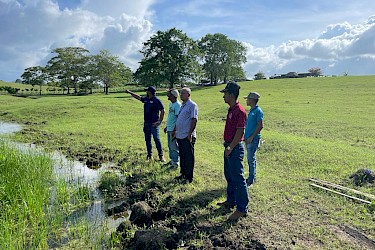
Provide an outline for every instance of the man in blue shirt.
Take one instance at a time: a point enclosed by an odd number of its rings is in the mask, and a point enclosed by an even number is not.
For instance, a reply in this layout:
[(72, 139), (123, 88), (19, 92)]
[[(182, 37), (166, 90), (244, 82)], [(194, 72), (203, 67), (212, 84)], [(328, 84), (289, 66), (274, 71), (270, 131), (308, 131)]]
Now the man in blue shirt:
[(263, 128), (263, 112), (261, 108), (257, 104), (260, 97), (259, 93), (255, 92), (249, 92), (248, 96), (244, 97), (247, 101), (247, 105), (250, 106), (250, 111), (249, 111), (245, 129), (244, 140), (246, 144), (248, 165), (249, 165), (249, 176), (247, 181), (248, 188), (255, 183), (256, 175), (256, 152), (260, 144), (260, 140), (261, 136), (260, 132)]
[(153, 136), (158, 153), (159, 159), (162, 162), (164, 162), (163, 152), (161, 143), (160, 138), (160, 124), (162, 123), (164, 116), (164, 108), (163, 104), (159, 98), (155, 96), (156, 88), (151, 86), (145, 89), (147, 95), (146, 97), (142, 97), (135, 93), (128, 90), (124, 92), (131, 94), (135, 98), (143, 103), (144, 103), (144, 125), (143, 129), (147, 150), (147, 159), (152, 160), (152, 150), (151, 135)]
[(179, 91), (175, 89), (171, 89), (167, 91), (167, 96), (170, 101), (166, 127), (164, 128), (164, 132), (167, 133), (168, 145), (170, 162), (170, 166), (173, 168), (179, 166), (179, 151), (178, 147), (177, 140), (172, 134), (175, 127), (181, 104), (177, 99), (179, 96)]

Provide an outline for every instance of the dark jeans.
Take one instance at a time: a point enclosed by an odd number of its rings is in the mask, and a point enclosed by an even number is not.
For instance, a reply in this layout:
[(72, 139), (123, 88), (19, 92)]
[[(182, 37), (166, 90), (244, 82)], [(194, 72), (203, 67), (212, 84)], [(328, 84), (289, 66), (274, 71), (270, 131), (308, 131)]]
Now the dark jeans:
[[(225, 177), (227, 181), (228, 186), (227, 187), (227, 201), (233, 204), (237, 204), (237, 210), (241, 212), (248, 212), (248, 201), (249, 203), (247, 185), (245, 180), (243, 163), (244, 153), (244, 147), (242, 143), (238, 143), (233, 149), (227, 158), (224, 155), (224, 171)], [(228, 147), (229, 143), (224, 143), (224, 147)]]
[(163, 155), (162, 147), (159, 134), (160, 129), (160, 125), (156, 127), (151, 124), (153, 123), (146, 123), (145, 121), (144, 125), (144, 128), (143, 128), (145, 139), (147, 150), (147, 155), (150, 156), (152, 155), (152, 150), (151, 135), (153, 136), (154, 140), (158, 153), (159, 157)]
[(183, 177), (188, 180), (193, 180), (193, 173), (195, 161), (194, 152), (194, 146), (196, 141), (196, 137), (192, 137), (192, 141), (190, 142), (187, 138), (181, 139), (177, 139), (178, 147), (179, 147), (180, 163), (180, 172)]

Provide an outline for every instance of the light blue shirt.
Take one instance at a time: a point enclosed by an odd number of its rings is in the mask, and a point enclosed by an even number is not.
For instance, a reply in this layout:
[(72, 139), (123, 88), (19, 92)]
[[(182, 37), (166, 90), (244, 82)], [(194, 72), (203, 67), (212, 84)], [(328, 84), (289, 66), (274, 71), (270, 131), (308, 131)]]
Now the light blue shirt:
[[(262, 109), (258, 106), (256, 106), (249, 111), (245, 129), (244, 138), (246, 140), (254, 133), (258, 125), (259, 120), (260, 121), (263, 121), (263, 113)], [(260, 132), (257, 136), (260, 138), (261, 137)]]
[(169, 105), (169, 109), (168, 116), (166, 126), (167, 127), (167, 131), (173, 131), (176, 123), (179, 112), (181, 105), (181, 104), (177, 99), (177, 101), (173, 103), (171, 101)]
[[(186, 103), (183, 103), (180, 109), (179, 114), (177, 118), (176, 125), (176, 138), (178, 139), (182, 139), (186, 138), (189, 134), (190, 128), (192, 123), (192, 119), (198, 119), (198, 108), (197, 104), (189, 99)], [(193, 137), (196, 137), (196, 131), (195, 128), (192, 134)]]

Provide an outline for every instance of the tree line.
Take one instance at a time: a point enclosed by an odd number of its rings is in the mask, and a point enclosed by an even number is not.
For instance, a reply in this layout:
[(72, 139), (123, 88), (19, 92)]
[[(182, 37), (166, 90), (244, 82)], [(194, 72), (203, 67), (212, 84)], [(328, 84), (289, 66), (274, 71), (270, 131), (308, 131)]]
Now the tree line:
[(165, 31), (159, 31), (144, 43), (140, 52), (143, 56), (138, 69), (134, 72), (120, 60), (118, 56), (114, 56), (108, 50), (101, 50), (97, 55), (91, 55), (89, 50), (79, 47), (69, 47), (57, 48), (52, 51), (54, 55), (45, 66), (35, 66), (26, 68), (21, 77), (24, 84), (39, 85), (39, 93), (41, 94), (43, 84), (61, 88), (69, 94), (73, 91), (74, 93), (83, 92), (88, 93), (99, 86), (103, 87), (104, 93), (108, 94), (108, 88), (123, 86), (131, 83), (146, 86), (152, 85), (173, 87), (177, 84), (183, 84), (191, 82), (196, 83), (206, 78), (211, 84), (215, 85), (220, 82), (225, 82), (232, 80), (245, 79), (245, 73), (242, 66), (246, 61), (246, 47), (237, 41), (230, 39), (225, 35), (219, 33), (207, 35), (198, 40), (194, 40), (178, 29), (174, 28)]

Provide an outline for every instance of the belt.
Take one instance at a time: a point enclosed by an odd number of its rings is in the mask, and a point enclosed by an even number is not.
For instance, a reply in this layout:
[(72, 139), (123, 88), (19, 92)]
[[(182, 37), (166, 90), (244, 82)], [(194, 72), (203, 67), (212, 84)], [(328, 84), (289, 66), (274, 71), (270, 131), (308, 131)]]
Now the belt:
[[(225, 147), (229, 146), (231, 143), (232, 142), (225, 142), (223, 143), (224, 147)], [(240, 142), (233, 147), (235, 147), (239, 145), (240, 143), (241, 145), (243, 141)]]

